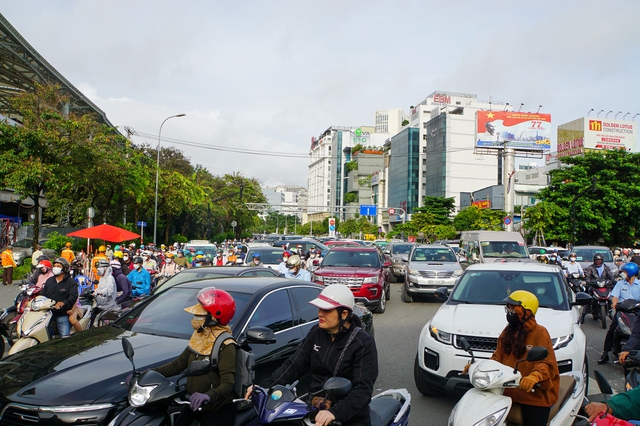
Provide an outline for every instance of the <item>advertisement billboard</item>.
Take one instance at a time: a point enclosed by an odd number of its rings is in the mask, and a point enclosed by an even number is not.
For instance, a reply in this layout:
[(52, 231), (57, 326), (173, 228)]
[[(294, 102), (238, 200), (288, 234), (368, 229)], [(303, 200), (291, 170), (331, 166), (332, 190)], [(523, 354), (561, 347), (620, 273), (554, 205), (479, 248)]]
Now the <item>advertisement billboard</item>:
[(635, 122), (629, 121), (584, 117), (558, 126), (557, 153), (558, 158), (584, 154), (585, 151), (593, 150), (612, 149), (622, 149), (628, 151), (635, 151), (637, 140), (637, 127)]
[(551, 114), (528, 113), (511, 111), (478, 111), (476, 115), (476, 147), (493, 148), (503, 148), (506, 141), (508, 148), (524, 150), (546, 151), (550, 150), (551, 122)]

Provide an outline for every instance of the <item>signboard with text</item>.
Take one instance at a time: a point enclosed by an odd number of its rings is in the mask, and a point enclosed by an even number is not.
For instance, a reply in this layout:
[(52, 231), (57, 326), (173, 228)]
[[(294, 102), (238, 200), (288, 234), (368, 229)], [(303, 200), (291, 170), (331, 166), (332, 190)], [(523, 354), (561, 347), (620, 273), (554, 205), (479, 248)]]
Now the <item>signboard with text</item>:
[(626, 120), (604, 119), (596, 117), (584, 117), (558, 126), (557, 153), (557, 158), (579, 155), (591, 150), (616, 149), (630, 151), (635, 151), (637, 143), (637, 127), (635, 122)]
[(478, 111), (476, 117), (476, 147), (493, 148), (503, 148), (506, 142), (507, 148), (525, 150), (546, 151), (550, 150), (551, 124), (551, 114), (530, 113), (510, 111)]

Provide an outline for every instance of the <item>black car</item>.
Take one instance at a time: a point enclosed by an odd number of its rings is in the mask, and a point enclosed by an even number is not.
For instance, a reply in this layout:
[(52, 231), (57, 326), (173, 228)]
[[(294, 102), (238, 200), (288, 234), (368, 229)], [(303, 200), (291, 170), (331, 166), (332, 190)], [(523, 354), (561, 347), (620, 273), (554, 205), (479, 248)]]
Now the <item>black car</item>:
[(278, 271), (270, 268), (258, 267), (236, 266), (227, 266), (221, 267), (217, 266), (215, 267), (202, 267), (185, 269), (163, 282), (154, 289), (154, 292), (162, 290), (183, 282), (228, 277), (271, 277), (284, 276)]
[[(311, 327), (317, 324), (317, 309), (307, 302), (317, 297), (324, 287), (311, 283), (280, 278), (221, 278), (180, 283), (157, 293), (140, 303), (108, 326), (88, 330), (66, 339), (56, 339), (27, 349), (0, 361), (0, 424), (13, 425), (22, 424), (59, 425), (64, 424), (105, 425), (127, 405), (127, 389), (122, 383), (131, 370), (131, 365), (123, 353), (121, 339), (126, 336), (136, 350), (134, 360), (137, 369), (142, 370), (161, 365), (175, 358), (184, 350), (193, 331), (191, 324), (192, 315), (187, 313), (183, 309), (196, 303), (196, 294), (203, 288), (212, 286), (229, 292), (236, 301), (236, 312), (230, 324), (234, 337), (240, 338), (253, 326), (265, 326), (275, 331), (277, 343), (269, 345), (253, 345), (252, 349), (256, 357), (256, 380), (267, 377), (295, 351)], [(373, 335), (373, 315), (365, 308), (357, 306), (355, 312), (363, 321), (365, 330)], [(304, 379), (298, 390), (305, 386)]]

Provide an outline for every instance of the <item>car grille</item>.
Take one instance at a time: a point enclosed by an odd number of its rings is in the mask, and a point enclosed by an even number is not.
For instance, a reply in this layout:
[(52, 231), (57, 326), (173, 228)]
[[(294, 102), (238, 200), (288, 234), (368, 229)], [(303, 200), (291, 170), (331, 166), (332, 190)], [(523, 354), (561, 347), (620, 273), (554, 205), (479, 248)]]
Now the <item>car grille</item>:
[(453, 275), (453, 271), (420, 271), (421, 276), (427, 278), (433, 278), (440, 279), (449, 278)]
[(325, 285), (341, 284), (346, 285), (351, 288), (357, 287), (361, 287), (365, 278), (347, 277), (328, 277), (324, 276), (323, 279)]
[(0, 424), (4, 426), (23, 425), (35, 425), (39, 424), (40, 420), (38, 414), (32, 411), (24, 410), (17, 407), (8, 407), (4, 413), (1, 420), (0, 419)]
[(459, 341), (460, 337), (464, 337), (470, 345), (473, 351), (477, 351), (494, 352), (497, 347), (497, 338), (486, 337), (476, 336), (471, 336), (467, 335), (463, 336), (455, 335), (455, 342), (454, 346), (457, 348), (462, 348)]

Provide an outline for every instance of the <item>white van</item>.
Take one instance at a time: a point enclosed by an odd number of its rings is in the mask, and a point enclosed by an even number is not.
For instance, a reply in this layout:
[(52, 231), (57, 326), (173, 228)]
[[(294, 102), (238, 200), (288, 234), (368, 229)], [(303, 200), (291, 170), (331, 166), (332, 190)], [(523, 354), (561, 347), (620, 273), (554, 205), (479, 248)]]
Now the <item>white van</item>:
[(525, 241), (521, 234), (517, 232), (497, 231), (484, 231), (463, 231), (461, 234), (460, 245), (461, 251), (469, 264), (478, 263), (492, 263), (500, 261), (509, 260), (531, 261)]

